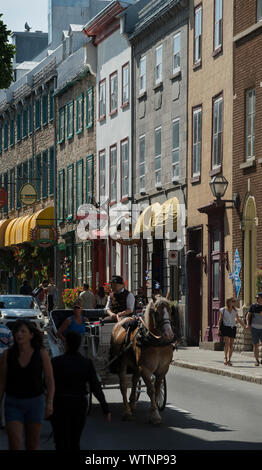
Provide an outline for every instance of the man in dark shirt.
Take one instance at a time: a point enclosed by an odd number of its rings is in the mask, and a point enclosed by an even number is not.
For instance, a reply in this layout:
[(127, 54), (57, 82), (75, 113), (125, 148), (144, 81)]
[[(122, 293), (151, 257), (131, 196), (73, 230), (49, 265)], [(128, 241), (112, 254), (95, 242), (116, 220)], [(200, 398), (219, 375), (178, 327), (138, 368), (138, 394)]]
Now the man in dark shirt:
[(81, 334), (74, 332), (69, 332), (66, 336), (66, 353), (52, 359), (55, 383), (54, 412), (51, 421), (53, 427), (56, 450), (80, 450), (80, 439), (85, 424), (87, 405), (87, 401), (86, 396), (87, 392), (86, 387), (88, 381), (91, 391), (100, 403), (107, 422), (111, 419), (109, 408), (97, 377), (92, 361), (83, 357), (78, 351), (81, 343)]
[(262, 292), (259, 292), (256, 297), (257, 301), (256, 303), (251, 305), (248, 313), (246, 317), (247, 324), (247, 328), (251, 328), (252, 341), (255, 360), (255, 365), (259, 367), (259, 341), (262, 342)]

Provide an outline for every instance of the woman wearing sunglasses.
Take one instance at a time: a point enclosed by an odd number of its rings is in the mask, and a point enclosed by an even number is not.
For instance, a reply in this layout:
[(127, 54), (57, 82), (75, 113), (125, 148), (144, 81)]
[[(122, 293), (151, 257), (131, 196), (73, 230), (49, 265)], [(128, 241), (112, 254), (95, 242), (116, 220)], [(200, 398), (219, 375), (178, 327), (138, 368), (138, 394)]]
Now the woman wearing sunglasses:
[(236, 299), (232, 297), (226, 300), (226, 306), (220, 309), (220, 314), (218, 326), (218, 334), (224, 337), (224, 364), (228, 366), (232, 366), (231, 358), (233, 351), (233, 346), (236, 335), (236, 324), (237, 322), (241, 324), (244, 329), (245, 327), (243, 321), (239, 318), (236, 307), (235, 308), (236, 303)]
[(81, 334), (81, 335), (85, 334), (85, 318), (83, 314), (82, 315), (82, 310), (83, 310), (79, 300), (78, 299), (75, 303), (73, 310), (73, 315), (72, 315), (65, 320), (60, 327), (57, 332), (57, 336), (64, 342), (65, 340), (65, 336), (69, 331), (73, 331)]

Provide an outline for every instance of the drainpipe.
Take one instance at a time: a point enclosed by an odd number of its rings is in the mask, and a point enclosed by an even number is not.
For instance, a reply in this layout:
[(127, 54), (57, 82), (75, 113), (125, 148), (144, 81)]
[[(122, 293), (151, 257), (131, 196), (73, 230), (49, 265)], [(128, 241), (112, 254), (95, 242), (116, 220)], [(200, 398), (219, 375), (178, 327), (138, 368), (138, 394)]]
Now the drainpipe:
[[(54, 141), (53, 152), (54, 152), (53, 157), (53, 176), (54, 196), (54, 224), (56, 231), (57, 229), (57, 162), (56, 141), (57, 130), (56, 127), (56, 119), (57, 103), (57, 99), (54, 94), (53, 96), (54, 118), (54, 138), (53, 136)], [(57, 287), (57, 263), (58, 259), (57, 252), (57, 245), (54, 245), (54, 282)], [(57, 76), (55, 76), (54, 79), (54, 93), (57, 85)]]

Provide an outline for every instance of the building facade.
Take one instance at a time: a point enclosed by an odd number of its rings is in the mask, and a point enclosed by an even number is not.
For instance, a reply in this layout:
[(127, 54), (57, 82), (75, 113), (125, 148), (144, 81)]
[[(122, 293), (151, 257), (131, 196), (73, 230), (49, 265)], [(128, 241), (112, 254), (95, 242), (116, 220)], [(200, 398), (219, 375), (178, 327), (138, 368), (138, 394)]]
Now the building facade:
[(258, 0), (257, 2), (247, 1), (235, 2), (234, 29), (233, 45), (234, 49), (234, 104), (233, 109), (234, 115), (233, 166), (233, 191), (240, 196), (240, 209), (238, 213), (234, 212), (233, 225), (234, 229), (233, 250), (238, 249), (242, 266), (240, 276), (242, 284), (239, 296), (241, 309), (244, 314), (254, 301), (256, 292), (261, 290), (261, 277), (262, 255), (260, 248), (262, 241), (261, 220), (260, 209), (261, 203), (260, 180), (262, 157), (260, 144), (262, 138), (260, 113), (262, 108), (261, 73), (262, 12), (262, 2)]
[(111, 276), (115, 274), (121, 274), (127, 286), (131, 288), (131, 247), (127, 244), (118, 242), (118, 237), (112, 236), (114, 223), (116, 225), (114, 233), (121, 225), (126, 213), (131, 210), (132, 187), (132, 163), (133, 159), (132, 150), (131, 116), (132, 100), (131, 75), (131, 47), (124, 33), (124, 17), (119, 17), (132, 2), (113, 1), (89, 22), (84, 29), (85, 34), (92, 39), (96, 52), (97, 67), (96, 72), (96, 117), (96, 166), (95, 199), (98, 206), (108, 218), (107, 228), (103, 234), (100, 229), (97, 239), (97, 255), (100, 260), (94, 265), (97, 285), (102, 285), (110, 280)]
[[(133, 50), (133, 84), (134, 94), (133, 105), (134, 109), (133, 118), (134, 123), (133, 140), (134, 151), (133, 162), (133, 185), (134, 201), (141, 213), (135, 228), (135, 236), (140, 237), (140, 244), (133, 247), (134, 290), (142, 286), (149, 297), (155, 288), (159, 287), (164, 295), (170, 292), (170, 298), (179, 304), (181, 312), (181, 323), (184, 324), (185, 284), (184, 271), (184, 244), (186, 205), (187, 140), (187, 66), (188, 2), (172, 1), (144, 2), (144, 7), (139, 12), (133, 29), (129, 35)], [(177, 261), (171, 264), (170, 257), (172, 251)]]
[(225, 198), (232, 200), (232, 155), (233, 89), (232, 85), (233, 69), (232, 41), (233, 33), (233, 12), (234, 2), (230, 0), (204, 0), (200, 2), (196, 0), (190, 2), (188, 61), (188, 215), (186, 265), (187, 291), (187, 336), (191, 344), (220, 342), (217, 332), (219, 310), (225, 303), (225, 299), (233, 294), (232, 280), (228, 277), (232, 269), (232, 209), (226, 209), (226, 204), (222, 202), (218, 204), (214, 201), (209, 184), (212, 178), (223, 175), (229, 183)]

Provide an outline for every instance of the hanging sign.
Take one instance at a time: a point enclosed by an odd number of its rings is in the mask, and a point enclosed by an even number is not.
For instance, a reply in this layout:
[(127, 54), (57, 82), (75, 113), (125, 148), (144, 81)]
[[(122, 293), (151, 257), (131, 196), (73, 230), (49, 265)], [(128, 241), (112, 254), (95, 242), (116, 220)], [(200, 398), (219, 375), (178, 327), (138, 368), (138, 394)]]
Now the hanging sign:
[(237, 298), (239, 297), (240, 290), (241, 288), (241, 284), (240, 273), (242, 265), (238, 249), (236, 249), (233, 262), (233, 274), (232, 272), (229, 276), (231, 280), (233, 280)]
[(33, 244), (41, 247), (46, 248), (55, 245), (57, 241), (58, 236), (57, 235), (57, 230), (52, 226), (36, 226), (31, 232), (31, 237), (33, 241)]
[(19, 194), (20, 202), (25, 205), (31, 205), (35, 203), (37, 199), (37, 192), (35, 186), (29, 183), (27, 183), (22, 186), (22, 187)]

